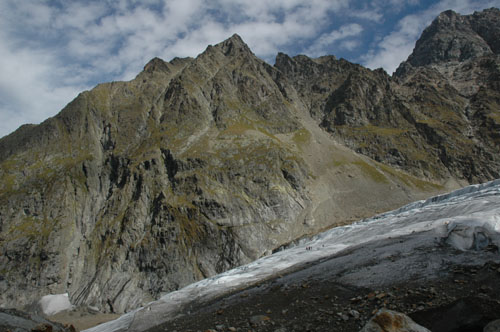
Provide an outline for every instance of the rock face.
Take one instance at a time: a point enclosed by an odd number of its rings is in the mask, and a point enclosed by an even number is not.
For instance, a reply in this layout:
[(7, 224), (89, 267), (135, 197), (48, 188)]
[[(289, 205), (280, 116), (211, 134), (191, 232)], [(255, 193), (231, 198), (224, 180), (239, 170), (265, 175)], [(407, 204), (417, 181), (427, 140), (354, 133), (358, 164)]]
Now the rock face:
[[(500, 34), (500, 9), (492, 8), (466, 16), (462, 16), (452, 11), (443, 12), (423, 33), (407, 61), (402, 63), (394, 75), (400, 89), (405, 93), (408, 105), (420, 111), (414, 117), (415, 126), (426, 140), (429, 147), (439, 159), (438, 163), (442, 164), (453, 174), (460, 174), (471, 181), (476, 181), (485, 176), (498, 177), (498, 154), (500, 121), (499, 117), (500, 93), (500, 52), (498, 38)], [(487, 162), (492, 166), (484, 167)]]
[(313, 117), (329, 132), (348, 147), (373, 159), (406, 171), (417, 176), (429, 178), (456, 178), (474, 182), (499, 176), (500, 159), (497, 152), (499, 144), (498, 127), (500, 61), (498, 45), (500, 10), (494, 8), (468, 16), (462, 16), (451, 11), (444, 12), (425, 30), (408, 60), (400, 65), (393, 79), (381, 70), (371, 71), (358, 65), (330, 56), (313, 59), (302, 56), (291, 58), (283, 54), (278, 54), (276, 66), (292, 84)]
[[(499, 84), (498, 47), (457, 60), (437, 58), (429, 63), (412, 62), (413, 54), (393, 79), (381, 70), (373, 71), (331, 56), (314, 59), (278, 54), (274, 68), (257, 58), (237, 34), (222, 43), (209, 47), (195, 59), (151, 60), (133, 81), (102, 84), (79, 95), (56, 116), (36, 126), (26, 125), (0, 140), (0, 305), (21, 307), (37, 301), (42, 295), (68, 293), (72, 304), (97, 306), (102, 311), (122, 313), (192, 282), (251, 261), (305, 236), (335, 225), (369, 215), (464, 184), (492, 179), (499, 176)], [(454, 16), (457, 28), (445, 30), (452, 35), (461, 23), (475, 27), (486, 45), (496, 45), (498, 34), (491, 22), (498, 19), (498, 10), (493, 9), (469, 16), (443, 13), (432, 25), (441, 34), (442, 15)], [(421, 40), (434, 38), (427, 29)]]
[(494, 55), (500, 53), (500, 44), (498, 37), (500, 30), (500, 10), (496, 8), (491, 8), (479, 13), (477, 12), (472, 15), (462, 16), (451, 10), (446, 11), (440, 14), (429, 27), (425, 29), (421, 37), (417, 42), (414, 51), (408, 58), (407, 63), (414, 67), (418, 67), (455, 61), (464, 61), (480, 57)]

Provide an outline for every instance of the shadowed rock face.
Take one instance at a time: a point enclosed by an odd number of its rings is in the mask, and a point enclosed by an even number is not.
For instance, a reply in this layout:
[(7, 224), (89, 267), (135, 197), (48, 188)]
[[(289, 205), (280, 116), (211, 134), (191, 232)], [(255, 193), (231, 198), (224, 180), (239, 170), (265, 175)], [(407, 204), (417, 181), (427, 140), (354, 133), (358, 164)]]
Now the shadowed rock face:
[[(302, 55), (292, 58), (279, 53), (274, 68), (257, 58), (237, 34), (220, 44), (210, 46), (195, 59), (151, 60), (133, 81), (102, 84), (79, 95), (56, 116), (36, 126), (26, 125), (0, 141), (0, 302), (7, 306), (24, 306), (49, 293), (69, 293), (72, 303), (97, 306), (103, 311), (124, 312), (189, 283), (251, 261), (301, 237), (464, 184), (492, 179), (499, 176), (498, 55), (480, 53), (459, 61), (417, 65), (410, 65), (393, 79), (381, 70), (372, 71), (332, 56), (311, 59)], [(498, 19), (498, 11), (491, 10), (469, 16), (443, 13), (458, 22), (472, 22), (490, 48), (495, 50), (495, 30), (482, 31), (490, 20)]]

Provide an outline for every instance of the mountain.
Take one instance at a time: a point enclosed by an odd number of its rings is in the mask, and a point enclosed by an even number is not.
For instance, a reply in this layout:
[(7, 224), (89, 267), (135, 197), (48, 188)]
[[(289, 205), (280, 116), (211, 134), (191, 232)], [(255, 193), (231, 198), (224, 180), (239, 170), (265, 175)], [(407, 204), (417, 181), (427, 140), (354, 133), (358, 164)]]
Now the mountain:
[[(492, 8), (470, 15), (462, 16), (452, 11), (443, 12), (423, 33), (407, 61), (402, 63), (396, 72), (395, 77), (398, 82), (410, 95), (413, 101), (423, 101), (422, 105), (428, 105), (426, 110), (422, 109), (423, 118), (431, 112), (440, 112), (438, 118), (443, 125), (437, 123), (432, 119), (417, 119), (422, 132), (429, 137), (428, 140), (441, 142), (452, 136), (455, 140), (446, 144), (444, 149), (440, 148), (439, 157), (448, 168), (455, 169), (469, 179), (474, 178), (477, 173), (488, 174), (493, 177), (498, 177), (498, 147), (500, 143), (498, 113), (500, 102), (499, 86), (500, 82), (500, 50), (498, 41), (500, 14), (500, 9)], [(480, 159), (480, 164), (491, 163), (492, 167), (484, 167), (477, 164)], [(458, 131), (462, 135), (455, 135)]]
[[(279, 53), (274, 67), (257, 58), (237, 34), (219, 44), (209, 47), (195, 58), (176, 58), (168, 62), (155, 58), (132, 81), (101, 84), (80, 94), (57, 115), (38, 125), (26, 125), (0, 140), (0, 305), (6, 307), (30, 307), (44, 295), (68, 293), (71, 304), (91, 306), (105, 312), (123, 313), (191, 283), (266, 256), (306, 236), (454, 188), (500, 177), (499, 136), (497, 29), (498, 9), (492, 9), (464, 17), (447, 11), (439, 16), (418, 42), (414, 52), (392, 78), (382, 70), (373, 71), (332, 56), (313, 59), (303, 56), (292, 57)], [(451, 36), (469, 27), (461, 40), (470, 39), (470, 44), (490, 48), (463, 58), (434, 56), (428, 64), (418, 60), (435, 47), (432, 41)], [(451, 26), (446, 17), (455, 17)]]
[(348, 147), (373, 159), (406, 171), (416, 176), (434, 179), (453, 178), (464, 179), (471, 183), (499, 177), (500, 160), (498, 155), (499, 137), (498, 105), (499, 100), (499, 49), (498, 45), (500, 10), (493, 8), (472, 15), (462, 16), (451, 11), (444, 12), (424, 31), (409, 59), (400, 65), (394, 77), (390, 77), (382, 70), (373, 71), (331, 56), (312, 59), (302, 56), (291, 58), (283, 54), (277, 56), (276, 67), (290, 80), (311, 113), (321, 126)]

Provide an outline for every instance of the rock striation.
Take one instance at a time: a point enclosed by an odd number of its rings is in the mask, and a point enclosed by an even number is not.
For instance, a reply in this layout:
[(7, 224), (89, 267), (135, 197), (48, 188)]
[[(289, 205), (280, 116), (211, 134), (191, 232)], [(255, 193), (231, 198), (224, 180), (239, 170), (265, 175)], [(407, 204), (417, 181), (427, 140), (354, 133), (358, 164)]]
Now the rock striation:
[[(68, 293), (72, 304), (96, 307), (103, 312), (123, 313), (195, 281), (255, 260), (307, 235), (469, 183), (481, 182), (499, 177), (499, 80), (497, 8), (464, 17), (448, 11), (440, 15), (418, 42), (414, 52), (392, 78), (382, 70), (373, 71), (332, 56), (315, 59), (278, 53), (274, 67), (257, 58), (237, 34), (219, 44), (209, 47), (195, 58), (175, 58), (168, 63), (155, 57), (136, 78), (128, 82), (105, 83), (80, 94), (57, 115), (37, 126), (26, 125), (0, 140), (0, 306), (21, 307), (36, 303), (43, 295)], [(427, 56), (426, 51), (436, 48), (432, 41), (456, 37), (468, 47), (467, 55)]]

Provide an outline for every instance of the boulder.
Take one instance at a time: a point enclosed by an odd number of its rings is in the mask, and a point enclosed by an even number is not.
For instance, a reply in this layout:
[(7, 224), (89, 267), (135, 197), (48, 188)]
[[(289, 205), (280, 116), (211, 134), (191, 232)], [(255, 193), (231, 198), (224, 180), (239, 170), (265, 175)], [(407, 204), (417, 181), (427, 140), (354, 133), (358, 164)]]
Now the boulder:
[(385, 309), (380, 309), (360, 331), (361, 332), (429, 332), (431, 331), (421, 326), (416, 323), (409, 317), (402, 313)]

